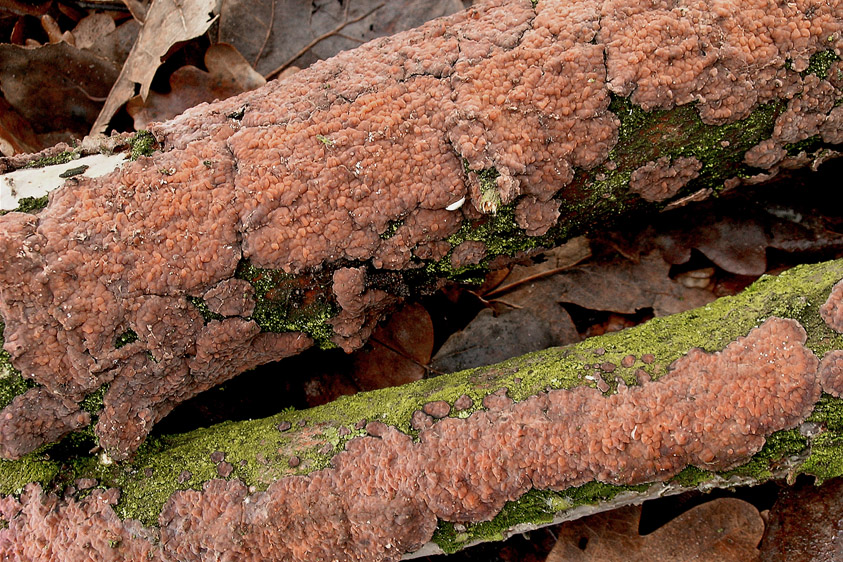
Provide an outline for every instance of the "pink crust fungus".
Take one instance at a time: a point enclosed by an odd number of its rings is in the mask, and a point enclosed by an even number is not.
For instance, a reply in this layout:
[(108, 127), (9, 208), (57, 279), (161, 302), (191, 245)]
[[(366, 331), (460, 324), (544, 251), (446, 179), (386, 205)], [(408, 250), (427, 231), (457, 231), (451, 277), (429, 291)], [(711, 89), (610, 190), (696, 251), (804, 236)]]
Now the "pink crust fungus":
[(646, 200), (653, 202), (663, 201), (674, 196), (691, 180), (698, 176), (703, 163), (693, 157), (680, 157), (671, 161), (670, 157), (665, 156), (645, 164), (632, 172), (629, 184), (632, 192), (636, 193)]
[(819, 5), (805, 0), (772, 5), (768, 0), (719, 0), (713, 1), (691, 0), (679, 2), (664, 0), (642, 3), (635, 0), (611, 0), (603, 3), (603, 14), (598, 39), (606, 45), (609, 90), (622, 96), (631, 95), (631, 101), (646, 110), (665, 109), (696, 101), (704, 123), (721, 124), (745, 118), (756, 105), (777, 98), (791, 98), (802, 89), (799, 73), (807, 69), (810, 55), (828, 48), (839, 53), (843, 44), (839, 7), (835, 1)]
[[(819, 133), (828, 143), (840, 137), (841, 110), (831, 107), (841, 88), (834, 64), (829, 78), (801, 73), (814, 53), (843, 48), (840, 15), (835, 3), (791, 2), (771, 5), (765, 0), (728, 1), (546, 0), (490, 0), (447, 18), (367, 44), (260, 89), (190, 109), (175, 119), (150, 127), (162, 150), (101, 178), (69, 179), (37, 216), (12, 213), (0, 217), (0, 313), (5, 324), (4, 345), (17, 369), (41, 386), (8, 406), (30, 412), (14, 421), (0, 415), (0, 453), (10, 459), (87, 422), (79, 402), (108, 385), (96, 430), (102, 444), (114, 458), (126, 458), (173, 405), (254, 365), (296, 353), (312, 343), (306, 334), (265, 334), (250, 316), (254, 305), (250, 290), (234, 276), (243, 259), (255, 266), (295, 274), (324, 270), (333, 275), (334, 300), (341, 312), (331, 321), (335, 343), (347, 350), (359, 347), (394, 297), (366, 282), (369, 268), (395, 269), (419, 266), (418, 259), (449, 259), (455, 268), (495, 258), (481, 242), (467, 241), (453, 248), (448, 238), (470, 220), (512, 203), (518, 224), (530, 235), (541, 235), (552, 225), (577, 170), (592, 170), (606, 161), (618, 138), (620, 119), (608, 110), (612, 93), (623, 95), (646, 110), (695, 102), (705, 123), (728, 123), (746, 117), (756, 105), (778, 98), (789, 102), (775, 124), (774, 139), (781, 144)], [(665, 199), (699, 171), (699, 161), (683, 157), (639, 169), (632, 180), (645, 198)], [(41, 400), (51, 403), (40, 410), (60, 414), (52, 421), (34, 420)], [(200, 306), (205, 299), (208, 310), (223, 317), (205, 325)]]
[(758, 168), (769, 169), (782, 160), (787, 154), (786, 150), (776, 141), (772, 139), (766, 139), (748, 150), (744, 156), (744, 161), (747, 165)]
[(210, 480), (202, 490), (175, 491), (163, 507), (156, 529), (145, 529), (132, 520), (120, 521), (113, 512), (114, 491), (97, 491), (87, 499), (59, 498), (30, 484), (18, 500), (8, 496), (0, 501), (0, 510), (9, 527), (0, 530), (0, 552), (7, 557), (36, 558), (47, 547), (56, 560), (71, 560), (81, 542), (54, 538), (86, 536), (87, 555), (94, 559), (129, 560), (196, 561), (221, 558), (235, 560), (343, 560), (396, 561), (431, 539), (438, 519), (460, 523), (490, 520), (504, 505), (532, 488), (560, 490), (592, 481), (626, 485), (668, 480), (689, 464), (709, 470), (724, 470), (747, 461), (773, 432), (797, 426), (810, 413), (820, 394), (816, 356), (805, 346), (806, 334), (797, 321), (772, 317), (716, 354), (693, 350), (675, 362), (663, 378), (631, 387), (619, 385), (618, 392), (607, 397), (590, 387), (543, 392), (514, 404), (503, 389), (485, 397), (487, 407), (464, 419), (448, 417), (423, 426), (417, 440), (380, 421), (367, 424), (367, 436), (353, 438), (332, 460), (332, 467), (275, 481), (264, 491), (249, 490), (240, 480)]
[(211, 312), (227, 317), (236, 316), (250, 316), (254, 310), (255, 306), (253, 286), (245, 280), (239, 279), (226, 279), (212, 288), (203, 295), (203, 299)]
[(825, 323), (834, 330), (839, 333), (843, 333), (843, 303), (843, 280), (834, 285), (825, 303), (820, 308), (820, 314)]
[(820, 364), (819, 371), (819, 379), (823, 390), (829, 394), (838, 398), (843, 397), (843, 351), (839, 350), (834, 350), (825, 354)]

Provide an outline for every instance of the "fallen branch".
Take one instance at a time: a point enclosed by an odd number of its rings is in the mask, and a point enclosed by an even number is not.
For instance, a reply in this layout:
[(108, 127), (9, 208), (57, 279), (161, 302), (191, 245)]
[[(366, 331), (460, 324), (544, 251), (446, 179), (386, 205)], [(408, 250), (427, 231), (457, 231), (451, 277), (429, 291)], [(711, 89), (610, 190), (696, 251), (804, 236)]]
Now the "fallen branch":
[(829, 478), (843, 474), (843, 409), (843, 361), (843, 283), (843, 260), (795, 268), (776, 277), (765, 277), (738, 296), (721, 299), (702, 309), (654, 320), (636, 328), (521, 357), (505, 363), (341, 399), (326, 406), (152, 439), (140, 448), (132, 462), (106, 465), (84, 453), (90, 442), (80, 437), (19, 460), (0, 462), (0, 512), (9, 526), (0, 531), (0, 553), (11, 559), (77, 560), (83, 551), (93, 559), (195, 561), (227, 556), (242, 560), (398, 560), (405, 554), (456, 550), (478, 541), (497, 540), (511, 533), (689, 488), (729, 487), (807, 473)]
[[(152, 427), (178, 403), (253, 366), (296, 353), (314, 343), (355, 349), (367, 339), (375, 323), (399, 297), (433, 288), (440, 278), (471, 279), (511, 256), (557, 243), (619, 216), (668, 208), (771, 177), (780, 169), (813, 164), (835, 155), (843, 138), (843, 70), (839, 58), (843, 37), (840, 12), (825, 4), (802, 13), (797, 2), (721, 14), (714, 10), (644, 8), (632, 1), (566, 3), (549, 1), (491, 2), (388, 39), (377, 40), (261, 89), (196, 109), (151, 128), (159, 145), (153, 153), (100, 178), (73, 177), (51, 195), (49, 205), (37, 214), (10, 213), (0, 218), (0, 310), (13, 385), (0, 418), (0, 456), (14, 459), (95, 421), (98, 443), (113, 459), (128, 459)], [(663, 37), (644, 36), (648, 29), (663, 30)]]

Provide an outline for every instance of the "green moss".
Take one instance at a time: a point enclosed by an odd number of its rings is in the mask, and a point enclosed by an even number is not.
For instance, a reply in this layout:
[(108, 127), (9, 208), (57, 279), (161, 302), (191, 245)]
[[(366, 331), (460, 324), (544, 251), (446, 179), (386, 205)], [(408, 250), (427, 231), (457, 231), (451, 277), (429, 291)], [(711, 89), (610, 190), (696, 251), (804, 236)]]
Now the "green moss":
[(786, 144), (785, 148), (789, 156), (795, 156), (802, 152), (810, 153), (820, 148), (823, 143), (822, 137), (819, 135), (814, 135), (795, 143)]
[(795, 455), (805, 450), (808, 444), (808, 440), (799, 434), (798, 428), (777, 432), (767, 438), (764, 447), (745, 464), (728, 471), (724, 471), (718, 474), (727, 479), (737, 476), (751, 478), (758, 483), (764, 482), (774, 476), (773, 471), (777, 463), (787, 456)]
[(85, 411), (96, 416), (102, 411), (104, 397), (109, 388), (109, 384), (105, 384), (86, 396), (80, 403), (80, 407)]
[(115, 342), (115, 348), (118, 349), (128, 344), (138, 340), (138, 336), (133, 330), (129, 329), (116, 337)]
[(317, 140), (327, 147), (333, 147), (335, 143), (336, 142), (331, 139), (323, 135), (317, 134), (316, 137)]
[(36, 386), (32, 380), (24, 378), (19, 371), (12, 365), (10, 355), (3, 348), (4, 339), (3, 334), (5, 327), (4, 323), (0, 319), (0, 409), (4, 408), (17, 396)]
[(152, 133), (146, 130), (140, 130), (128, 141), (131, 148), (130, 159), (134, 161), (143, 156), (150, 156), (153, 154), (156, 143), (156, 141)]
[(0, 495), (19, 494), (28, 483), (39, 483), (46, 488), (56, 477), (60, 471), (60, 464), (47, 458), (41, 454), (32, 453), (16, 461), (9, 461), (0, 459)]
[(830, 50), (821, 51), (814, 53), (809, 60), (808, 68), (800, 74), (804, 77), (810, 74), (815, 75), (820, 78), (827, 78), (832, 65), (840, 59), (833, 50), (829, 49)]
[(550, 523), (556, 515), (583, 505), (592, 505), (607, 501), (624, 492), (632, 492), (643, 493), (649, 488), (648, 484), (636, 486), (619, 486), (595, 482), (591, 482), (581, 486), (570, 488), (562, 492), (532, 489), (516, 501), (507, 503), (498, 515), (490, 521), (467, 525), (462, 529), (458, 530), (453, 523), (440, 521), (432, 539), (445, 553), (453, 553), (462, 549), (468, 543), (504, 540), (517, 524), (537, 524)]
[(808, 421), (817, 425), (821, 432), (811, 439), (811, 454), (802, 465), (799, 471), (816, 476), (821, 481), (843, 475), (843, 400), (824, 395), (818, 403)]
[(214, 320), (222, 320), (226, 317), (217, 313), (212, 312), (205, 301), (200, 297), (188, 297), (188, 299), (199, 311), (203, 318), (205, 325)]
[(381, 239), (385, 240), (390, 238), (394, 236), (398, 229), (404, 224), (404, 219), (398, 220), (390, 221), (385, 230), (379, 235)]
[(31, 213), (33, 214), (37, 213), (46, 207), (48, 203), (48, 194), (40, 197), (24, 197), (18, 200), (18, 207), (14, 210), (17, 212)]
[(59, 173), (59, 177), (65, 179), (79, 175), (83, 174), (90, 166), (84, 164), (82, 165), (68, 169), (60, 174)]
[[(617, 174), (628, 174), (645, 163), (666, 156), (675, 159), (681, 157), (694, 157), (703, 164), (698, 177), (690, 182), (685, 193), (708, 187), (718, 192), (727, 178), (746, 173), (747, 168), (743, 163), (743, 155), (751, 147), (770, 136), (776, 119), (785, 106), (785, 102), (777, 101), (757, 106), (749, 116), (736, 122), (722, 125), (711, 125), (703, 123), (699, 116), (695, 103), (679, 106), (670, 110), (646, 112), (626, 98), (613, 97), (608, 110), (616, 114), (621, 122), (618, 143), (610, 152), (610, 158), (618, 167), (614, 170), (601, 169), (597, 172), (607, 176), (612, 184), (620, 184)], [(613, 190), (617, 196), (623, 195)]]
[(322, 349), (335, 347), (331, 340), (333, 336), (333, 327), (327, 322), (337, 314), (335, 305), (328, 300), (330, 293), (330, 280), (326, 277), (309, 277), (302, 275), (291, 275), (280, 271), (258, 268), (243, 260), (238, 268), (236, 276), (249, 282), (255, 289), (256, 306), (252, 316), (263, 331), (276, 332), (302, 331), (312, 337)]
[(23, 167), (28, 168), (40, 168), (60, 164), (64, 164), (80, 157), (80, 154), (72, 150), (67, 150), (53, 156), (41, 158), (29, 162)]
[(688, 466), (675, 476), (671, 481), (684, 487), (691, 488), (696, 487), (712, 479), (714, 473), (700, 469), (694, 466)]

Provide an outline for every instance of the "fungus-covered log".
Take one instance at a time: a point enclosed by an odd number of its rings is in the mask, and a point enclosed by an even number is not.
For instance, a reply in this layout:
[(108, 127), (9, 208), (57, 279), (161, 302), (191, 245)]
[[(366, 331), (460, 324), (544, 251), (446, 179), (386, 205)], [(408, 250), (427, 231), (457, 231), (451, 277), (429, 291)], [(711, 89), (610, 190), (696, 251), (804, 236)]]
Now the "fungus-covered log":
[(152, 438), (127, 463), (105, 463), (86, 454), (88, 443), (81, 435), (16, 461), (0, 461), (0, 558), (12, 560), (149, 560), (190, 562), (210, 559), (316, 561), (341, 560), (394, 561), (409, 553), (446, 551), (618, 505), (693, 488), (729, 487), (806, 473), (828, 478), (843, 474), (843, 334), (843, 260), (795, 268), (776, 277), (764, 277), (740, 295), (721, 299), (701, 309), (651, 321), (638, 327), (486, 367), (350, 397), (310, 410), (282, 413), (266, 419), (223, 424), (185, 434)]
[(770, 177), (779, 170), (830, 158), (843, 140), (843, 13), (838, 2), (647, 3), (630, 0), (493, 1), (391, 38), (377, 40), (254, 92), (196, 108), (153, 128), (154, 152), (100, 178), (73, 177), (50, 195), (48, 207), (34, 214), (11, 212), (0, 218), (0, 310), (11, 379), (0, 417), (0, 456), (14, 459), (95, 421), (99, 443), (113, 459), (129, 458), (154, 424), (181, 401), (255, 365), (297, 353), (315, 342), (352, 349), (362, 344), (381, 315), (398, 298), (445, 277), (468, 278), (504, 257), (561, 241), (623, 213), (674, 206)]

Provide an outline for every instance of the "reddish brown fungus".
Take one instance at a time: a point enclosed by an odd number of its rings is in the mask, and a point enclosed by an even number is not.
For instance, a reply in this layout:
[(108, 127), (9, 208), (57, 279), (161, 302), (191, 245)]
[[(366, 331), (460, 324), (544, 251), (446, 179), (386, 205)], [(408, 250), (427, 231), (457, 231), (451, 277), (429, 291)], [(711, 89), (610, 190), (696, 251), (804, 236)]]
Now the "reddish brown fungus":
[[(418, 441), (379, 421), (367, 424), (378, 435), (353, 438), (332, 461), (332, 466), (303, 476), (284, 477), (260, 492), (236, 480), (210, 480), (202, 490), (175, 491), (162, 510), (157, 529), (142, 528), (136, 521), (120, 520), (114, 512), (117, 492), (95, 490), (91, 497), (79, 501), (44, 492), (37, 484), (27, 486), (20, 498), (0, 497), (0, 512), (9, 525), (0, 531), (0, 553), (22, 559), (38, 559), (46, 545), (57, 559), (74, 559), (84, 544), (85, 556), (122, 560), (200, 561), (208, 558), (308, 560), (331, 559), (394, 561), (430, 540), (438, 520), (466, 523), (489, 520), (509, 501), (516, 500), (531, 488), (562, 490), (593, 481), (627, 485), (669, 480), (689, 464), (709, 470), (725, 470), (747, 461), (763, 446), (767, 435), (799, 425), (809, 415), (820, 395), (816, 357), (805, 346), (806, 334), (798, 322), (773, 317), (715, 354), (694, 350), (677, 360), (660, 380), (631, 387), (619, 385), (617, 393), (607, 396), (589, 387), (543, 392), (514, 404), (502, 389), (486, 397), (489, 409), (477, 411), (466, 419), (444, 418), (419, 431)], [(289, 466), (298, 466), (300, 458), (291, 456)], [(122, 542), (119, 550), (112, 547), (115, 536)], [(86, 541), (73, 539), (83, 533)]]

